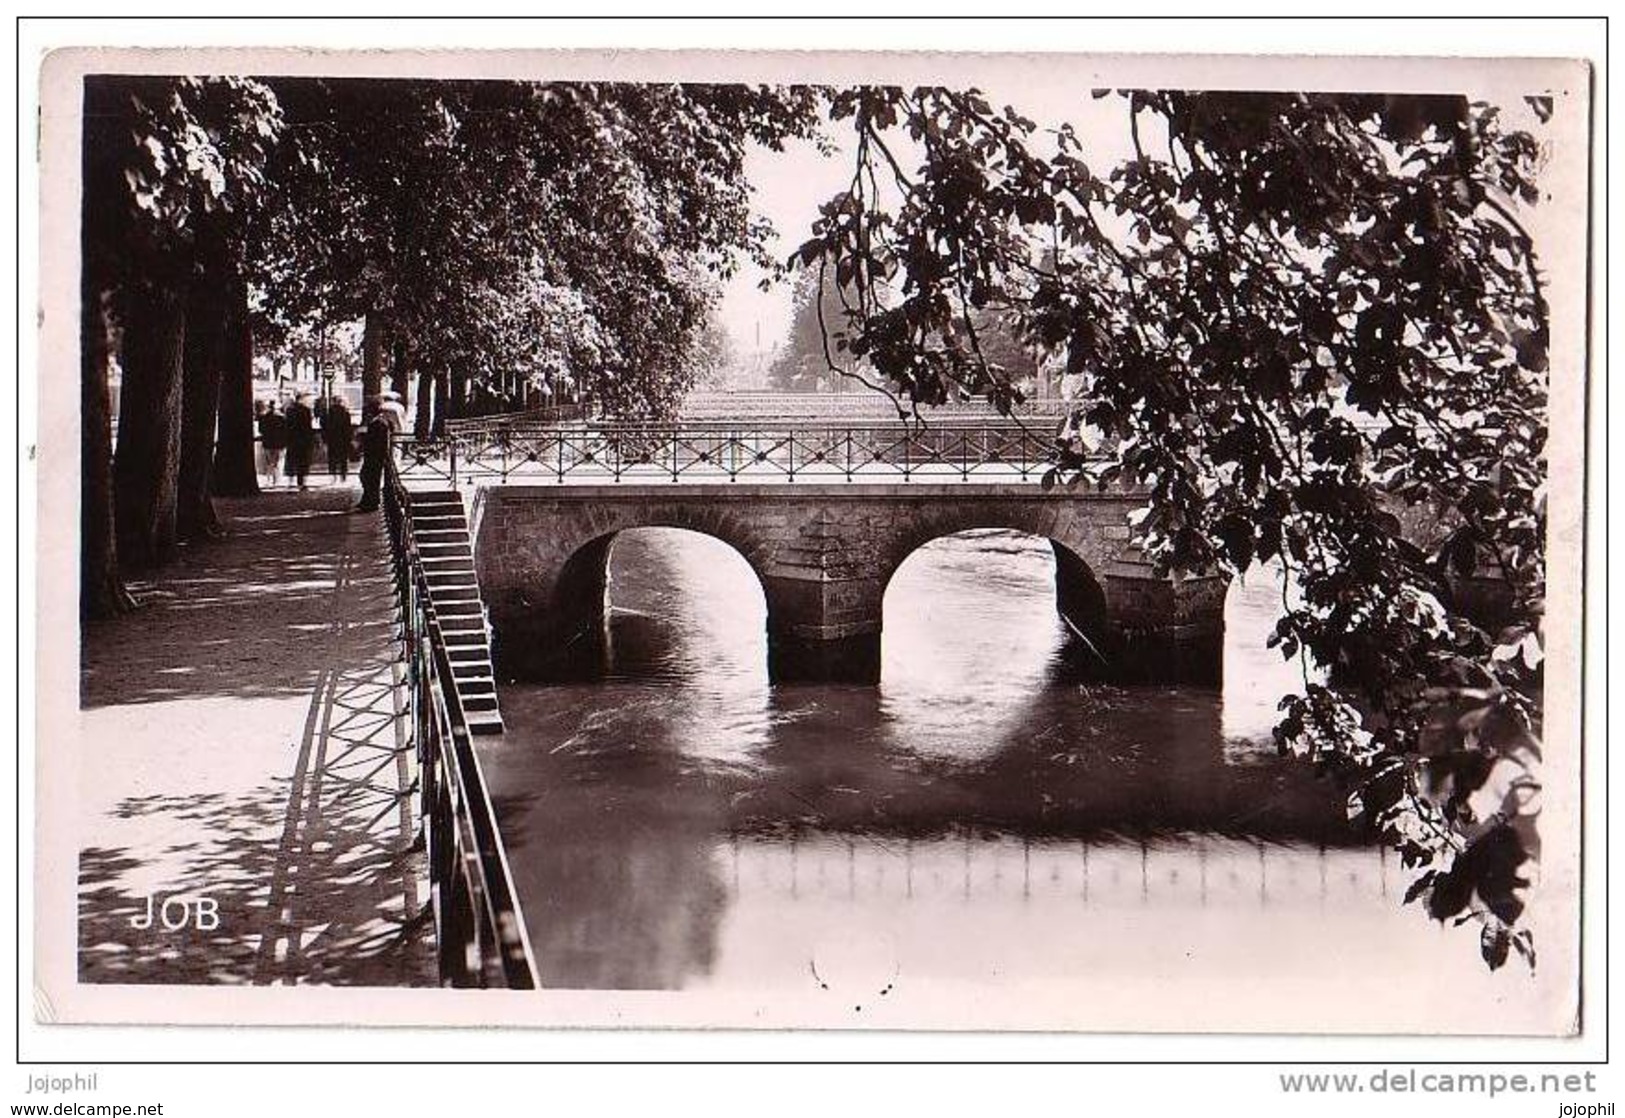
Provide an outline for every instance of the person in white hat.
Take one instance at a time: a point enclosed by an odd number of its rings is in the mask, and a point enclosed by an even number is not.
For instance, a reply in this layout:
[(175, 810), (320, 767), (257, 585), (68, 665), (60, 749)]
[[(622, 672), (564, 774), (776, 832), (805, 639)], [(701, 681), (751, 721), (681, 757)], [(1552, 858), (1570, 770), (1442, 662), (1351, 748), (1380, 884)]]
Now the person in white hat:
[(379, 411), (390, 425), (392, 435), (400, 434), (405, 430), (406, 416), (406, 411), (400, 400), (400, 395), (391, 390), (385, 390), (380, 395)]

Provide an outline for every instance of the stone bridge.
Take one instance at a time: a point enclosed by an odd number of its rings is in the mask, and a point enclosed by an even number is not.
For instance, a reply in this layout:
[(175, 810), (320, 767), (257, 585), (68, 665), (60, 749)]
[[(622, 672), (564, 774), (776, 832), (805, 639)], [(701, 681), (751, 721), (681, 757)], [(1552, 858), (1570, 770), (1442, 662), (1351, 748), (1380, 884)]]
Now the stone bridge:
[(1060, 613), (1085, 643), (1101, 674), (1112, 678), (1217, 681), (1221, 668), (1225, 577), (1160, 578), (1129, 543), (1128, 515), (1144, 498), (1124, 491), (1098, 493), (1020, 483), (911, 483), (899, 484), (615, 484), (482, 486), (473, 490), (474, 558), (491, 625), (497, 675), (507, 680), (552, 679), (603, 648), (609, 551), (617, 532), (646, 526), (687, 529), (724, 541), (744, 557), (760, 580), (766, 600), (771, 678), (779, 682), (830, 680), (873, 683), (879, 677), (883, 598), (890, 578), (911, 552), (934, 539), (972, 529), (1011, 529), (1051, 540), (1057, 560), (1057, 602)]

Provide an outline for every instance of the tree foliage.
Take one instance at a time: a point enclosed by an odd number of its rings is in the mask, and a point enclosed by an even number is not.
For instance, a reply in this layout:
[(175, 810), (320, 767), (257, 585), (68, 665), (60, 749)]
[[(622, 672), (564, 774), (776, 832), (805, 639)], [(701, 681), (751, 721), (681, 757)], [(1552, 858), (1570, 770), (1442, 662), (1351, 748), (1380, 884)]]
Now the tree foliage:
[(762, 256), (767, 226), (751, 216), (742, 160), (749, 143), (778, 144), (811, 128), (814, 103), (809, 92), (729, 86), (405, 81), (277, 81), (275, 87), (291, 108), (300, 141), (285, 152), (280, 166), (289, 204), (279, 207), (264, 237), (268, 308), (285, 321), (320, 313), (339, 319), (378, 315), (408, 339), (419, 366), (499, 383), (541, 379), (580, 386), (617, 414), (668, 408), (692, 382), (694, 347), (718, 288), (743, 253)]
[[(1273, 641), (1285, 656), (1330, 667), (1336, 687), (1311, 682), (1283, 701), (1277, 739), (1343, 779), (1355, 813), (1426, 871), (1421, 888), (1435, 917), (1480, 920), (1491, 966), (1513, 946), (1533, 957), (1519, 920), (1536, 844), (1538, 699), (1541, 683), (1548, 315), (1533, 245), (1518, 214), (1537, 200), (1538, 145), (1528, 133), (1503, 129), (1498, 108), (1453, 97), (1137, 92), (1118, 93), (1133, 156), (1099, 167), (1070, 125), (1047, 130), (973, 91), (866, 87), (832, 92), (831, 113), (854, 130), (852, 186), (826, 204), (795, 264), (828, 268), (855, 292), (841, 324), (849, 347), (915, 400), (934, 402), (973, 392), (1008, 408), (1021, 393), (982, 344), (976, 316), (995, 311), (1024, 338), (1088, 377), (1086, 421), (1116, 441), (1115, 459), (1102, 467), (1062, 446), (1057, 475), (1076, 483), (1141, 485), (1148, 495), (1136, 539), (1165, 570), (1244, 572), (1256, 562), (1283, 565), (1298, 593), (1284, 601)], [(1500, 619), (1474, 618), (1465, 598), (1488, 579), (1504, 595)], [(1418, 548), (1401, 527), (1417, 518), (1445, 526), (1435, 547)]]
[(815, 266), (795, 270), (791, 283), (791, 319), (788, 337), (776, 353), (767, 371), (768, 383), (782, 392), (815, 392), (845, 368), (834, 365), (834, 355), (845, 350), (846, 308), (825, 270)]
[[(118, 548), (102, 514), (116, 506), (124, 565), (162, 563), (189, 532), (212, 532), (208, 447), (222, 400), (221, 425), (246, 438), (252, 342), (245, 320), (252, 295), (253, 328), (274, 341), (296, 340), (315, 326), (361, 320), (365, 391), (378, 392), (390, 363), (399, 383), (410, 365), (440, 383), (426, 398), (455, 399), (480, 380), (503, 392), (538, 379), (571, 384), (614, 413), (649, 414), (668, 410), (694, 379), (718, 285), (744, 253), (763, 259), (767, 225), (751, 216), (742, 160), (748, 144), (776, 146), (813, 128), (813, 91), (771, 87), (118, 76), (86, 81), (84, 243), (85, 526), (84, 603), (89, 617), (121, 609)], [(124, 365), (117, 461), (109, 471), (107, 372), (114, 356)]]
[(265, 198), (267, 162), (284, 129), (278, 100), (264, 83), (250, 78), (91, 77), (85, 87), (85, 185), (87, 198), (99, 204), (84, 213), (86, 268), (110, 285), (128, 288), (143, 285), (182, 286), (225, 261), (240, 266), (248, 228)]
[(689, 360), (693, 368), (694, 387), (715, 391), (726, 390), (731, 386), (739, 370), (741, 359), (733, 339), (717, 315), (714, 305), (694, 337)]

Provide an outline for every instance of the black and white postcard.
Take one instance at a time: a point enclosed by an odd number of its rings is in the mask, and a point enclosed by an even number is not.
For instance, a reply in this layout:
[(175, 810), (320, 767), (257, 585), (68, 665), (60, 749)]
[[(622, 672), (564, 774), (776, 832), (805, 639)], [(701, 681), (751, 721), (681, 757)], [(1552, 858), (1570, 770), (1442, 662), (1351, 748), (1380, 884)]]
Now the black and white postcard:
[(35, 1010), (42, 1021), (1569, 1036), (1580, 1030), (1582, 905), (1581, 570), (1588, 362), (1591, 71), (1565, 60), (712, 52), (340, 52), (184, 50), (57, 52), (42, 69)]

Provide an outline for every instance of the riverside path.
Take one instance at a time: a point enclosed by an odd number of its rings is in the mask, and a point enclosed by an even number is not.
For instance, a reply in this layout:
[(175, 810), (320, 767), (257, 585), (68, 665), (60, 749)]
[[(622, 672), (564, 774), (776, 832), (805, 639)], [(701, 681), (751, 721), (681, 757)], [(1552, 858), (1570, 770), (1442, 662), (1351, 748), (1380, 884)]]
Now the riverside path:
[(230, 534), (193, 549), (135, 589), (143, 608), (85, 628), (81, 680), (82, 739), (93, 752), (80, 769), (77, 801), (79, 975), (82, 982), (379, 985), (435, 985), (437, 976), (415, 797), (416, 765), (403, 729), (404, 684), (387, 532), (380, 516), (353, 515), (354, 489), (333, 487), (218, 502)]

